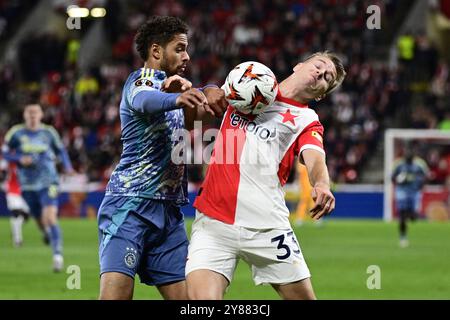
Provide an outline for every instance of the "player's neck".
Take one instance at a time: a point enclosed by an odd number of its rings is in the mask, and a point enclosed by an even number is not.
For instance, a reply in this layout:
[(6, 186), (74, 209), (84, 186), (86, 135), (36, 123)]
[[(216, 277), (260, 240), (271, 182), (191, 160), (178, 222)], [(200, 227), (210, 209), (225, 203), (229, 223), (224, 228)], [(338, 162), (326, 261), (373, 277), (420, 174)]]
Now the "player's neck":
[(144, 63), (144, 68), (159, 70), (161, 70), (161, 68), (160, 64), (154, 61), (148, 60)]
[(307, 104), (309, 103), (310, 99), (304, 97), (300, 89), (297, 87), (289, 84), (288, 79), (286, 79), (279, 84), (279, 90), (281, 94), (283, 97), (291, 99), (306, 105)]
[(32, 131), (37, 131), (41, 128), (41, 124), (37, 124), (35, 125), (26, 125), (27, 130)]

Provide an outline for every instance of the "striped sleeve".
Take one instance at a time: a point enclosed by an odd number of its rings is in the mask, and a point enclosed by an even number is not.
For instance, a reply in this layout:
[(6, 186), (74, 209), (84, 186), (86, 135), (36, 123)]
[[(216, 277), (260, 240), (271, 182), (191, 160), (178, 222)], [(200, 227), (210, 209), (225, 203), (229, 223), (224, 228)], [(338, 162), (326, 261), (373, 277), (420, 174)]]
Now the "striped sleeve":
[(323, 142), (323, 137), (324, 129), (322, 125), (319, 121), (314, 121), (304, 129), (298, 138), (298, 143), (297, 150), (295, 150), (297, 153), (301, 162), (302, 162), (301, 152), (307, 149), (313, 149), (318, 151), (325, 155), (324, 147)]
[(58, 133), (53, 126), (46, 126), (46, 127), (52, 138), (53, 146), (57, 154), (59, 155), (62, 162), (65, 170), (67, 171), (71, 171), (73, 170), (71, 162), (69, 156), (65, 147)]

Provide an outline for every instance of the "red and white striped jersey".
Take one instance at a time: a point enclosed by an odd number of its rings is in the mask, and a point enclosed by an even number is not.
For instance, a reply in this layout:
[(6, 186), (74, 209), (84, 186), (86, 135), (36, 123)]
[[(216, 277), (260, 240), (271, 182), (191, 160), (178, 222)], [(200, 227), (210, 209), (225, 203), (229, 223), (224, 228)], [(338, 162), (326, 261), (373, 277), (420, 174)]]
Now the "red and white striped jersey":
[(315, 111), (296, 101), (278, 95), (276, 101), (264, 112), (256, 116), (251, 116), (240, 114), (233, 108), (229, 106), (221, 124), (220, 133), (217, 137), (206, 176), (193, 206), (204, 214), (208, 216), (226, 223), (238, 225), (243, 227), (263, 229), (281, 227), (289, 227), (289, 211), (285, 203), (282, 186), (286, 183), (294, 163), (294, 158), (306, 149), (314, 149), (325, 154), (323, 147), (323, 128)]
[(17, 172), (17, 166), (16, 164), (12, 162), (8, 162), (4, 160), (0, 160), (0, 169), (6, 171), (7, 173), (7, 178), (5, 182), (5, 191), (8, 195), (9, 194), (21, 195), (21, 191), (20, 186), (18, 179)]

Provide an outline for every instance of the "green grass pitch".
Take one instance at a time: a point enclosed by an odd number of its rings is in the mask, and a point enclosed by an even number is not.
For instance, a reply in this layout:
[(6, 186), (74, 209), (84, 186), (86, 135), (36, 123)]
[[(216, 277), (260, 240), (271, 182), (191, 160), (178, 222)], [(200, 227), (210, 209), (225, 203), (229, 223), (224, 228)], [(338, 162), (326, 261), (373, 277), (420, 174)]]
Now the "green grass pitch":
[[(294, 229), (296, 233), (312, 275), (312, 281), (318, 299), (450, 299), (450, 223), (427, 222), (421, 221), (410, 225), (410, 247), (401, 249), (398, 245), (397, 224), (371, 220), (326, 220), (322, 226), (307, 224)], [(63, 219), (61, 223), (64, 235), (65, 265), (79, 265), (81, 272), (81, 289), (67, 289), (66, 282), (70, 274), (65, 273), (55, 274), (51, 271), (51, 251), (43, 243), (34, 221), (30, 221), (24, 225), (24, 245), (20, 248), (13, 248), (10, 240), (9, 220), (2, 218), (0, 222), (0, 299), (97, 299), (99, 285), (97, 249), (97, 230), (96, 221)], [(280, 299), (270, 286), (254, 286), (249, 267), (241, 260), (230, 289), (226, 294), (225, 299)], [(136, 281), (135, 292), (135, 299), (161, 299), (155, 288), (146, 286)], [(381, 289), (367, 289), (367, 280), (372, 275), (367, 273), (367, 268), (372, 265), (379, 266), (381, 273)], [(188, 233), (192, 220), (187, 220)]]

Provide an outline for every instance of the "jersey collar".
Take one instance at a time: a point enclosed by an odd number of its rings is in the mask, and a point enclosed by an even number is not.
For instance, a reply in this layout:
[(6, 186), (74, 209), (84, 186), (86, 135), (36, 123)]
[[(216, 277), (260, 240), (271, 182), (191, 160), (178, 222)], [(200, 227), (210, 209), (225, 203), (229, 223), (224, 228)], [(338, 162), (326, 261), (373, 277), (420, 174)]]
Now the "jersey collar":
[(303, 104), (295, 100), (282, 96), (280, 91), (279, 89), (276, 97), (276, 101), (279, 101), (296, 107), (303, 108), (308, 108), (308, 106), (307, 104)]
[(150, 79), (155, 78), (153, 79), (163, 80), (167, 77), (165, 72), (161, 70), (156, 69), (148, 68), (143, 67), (138, 70), (140, 77), (141, 78), (145, 78)]

